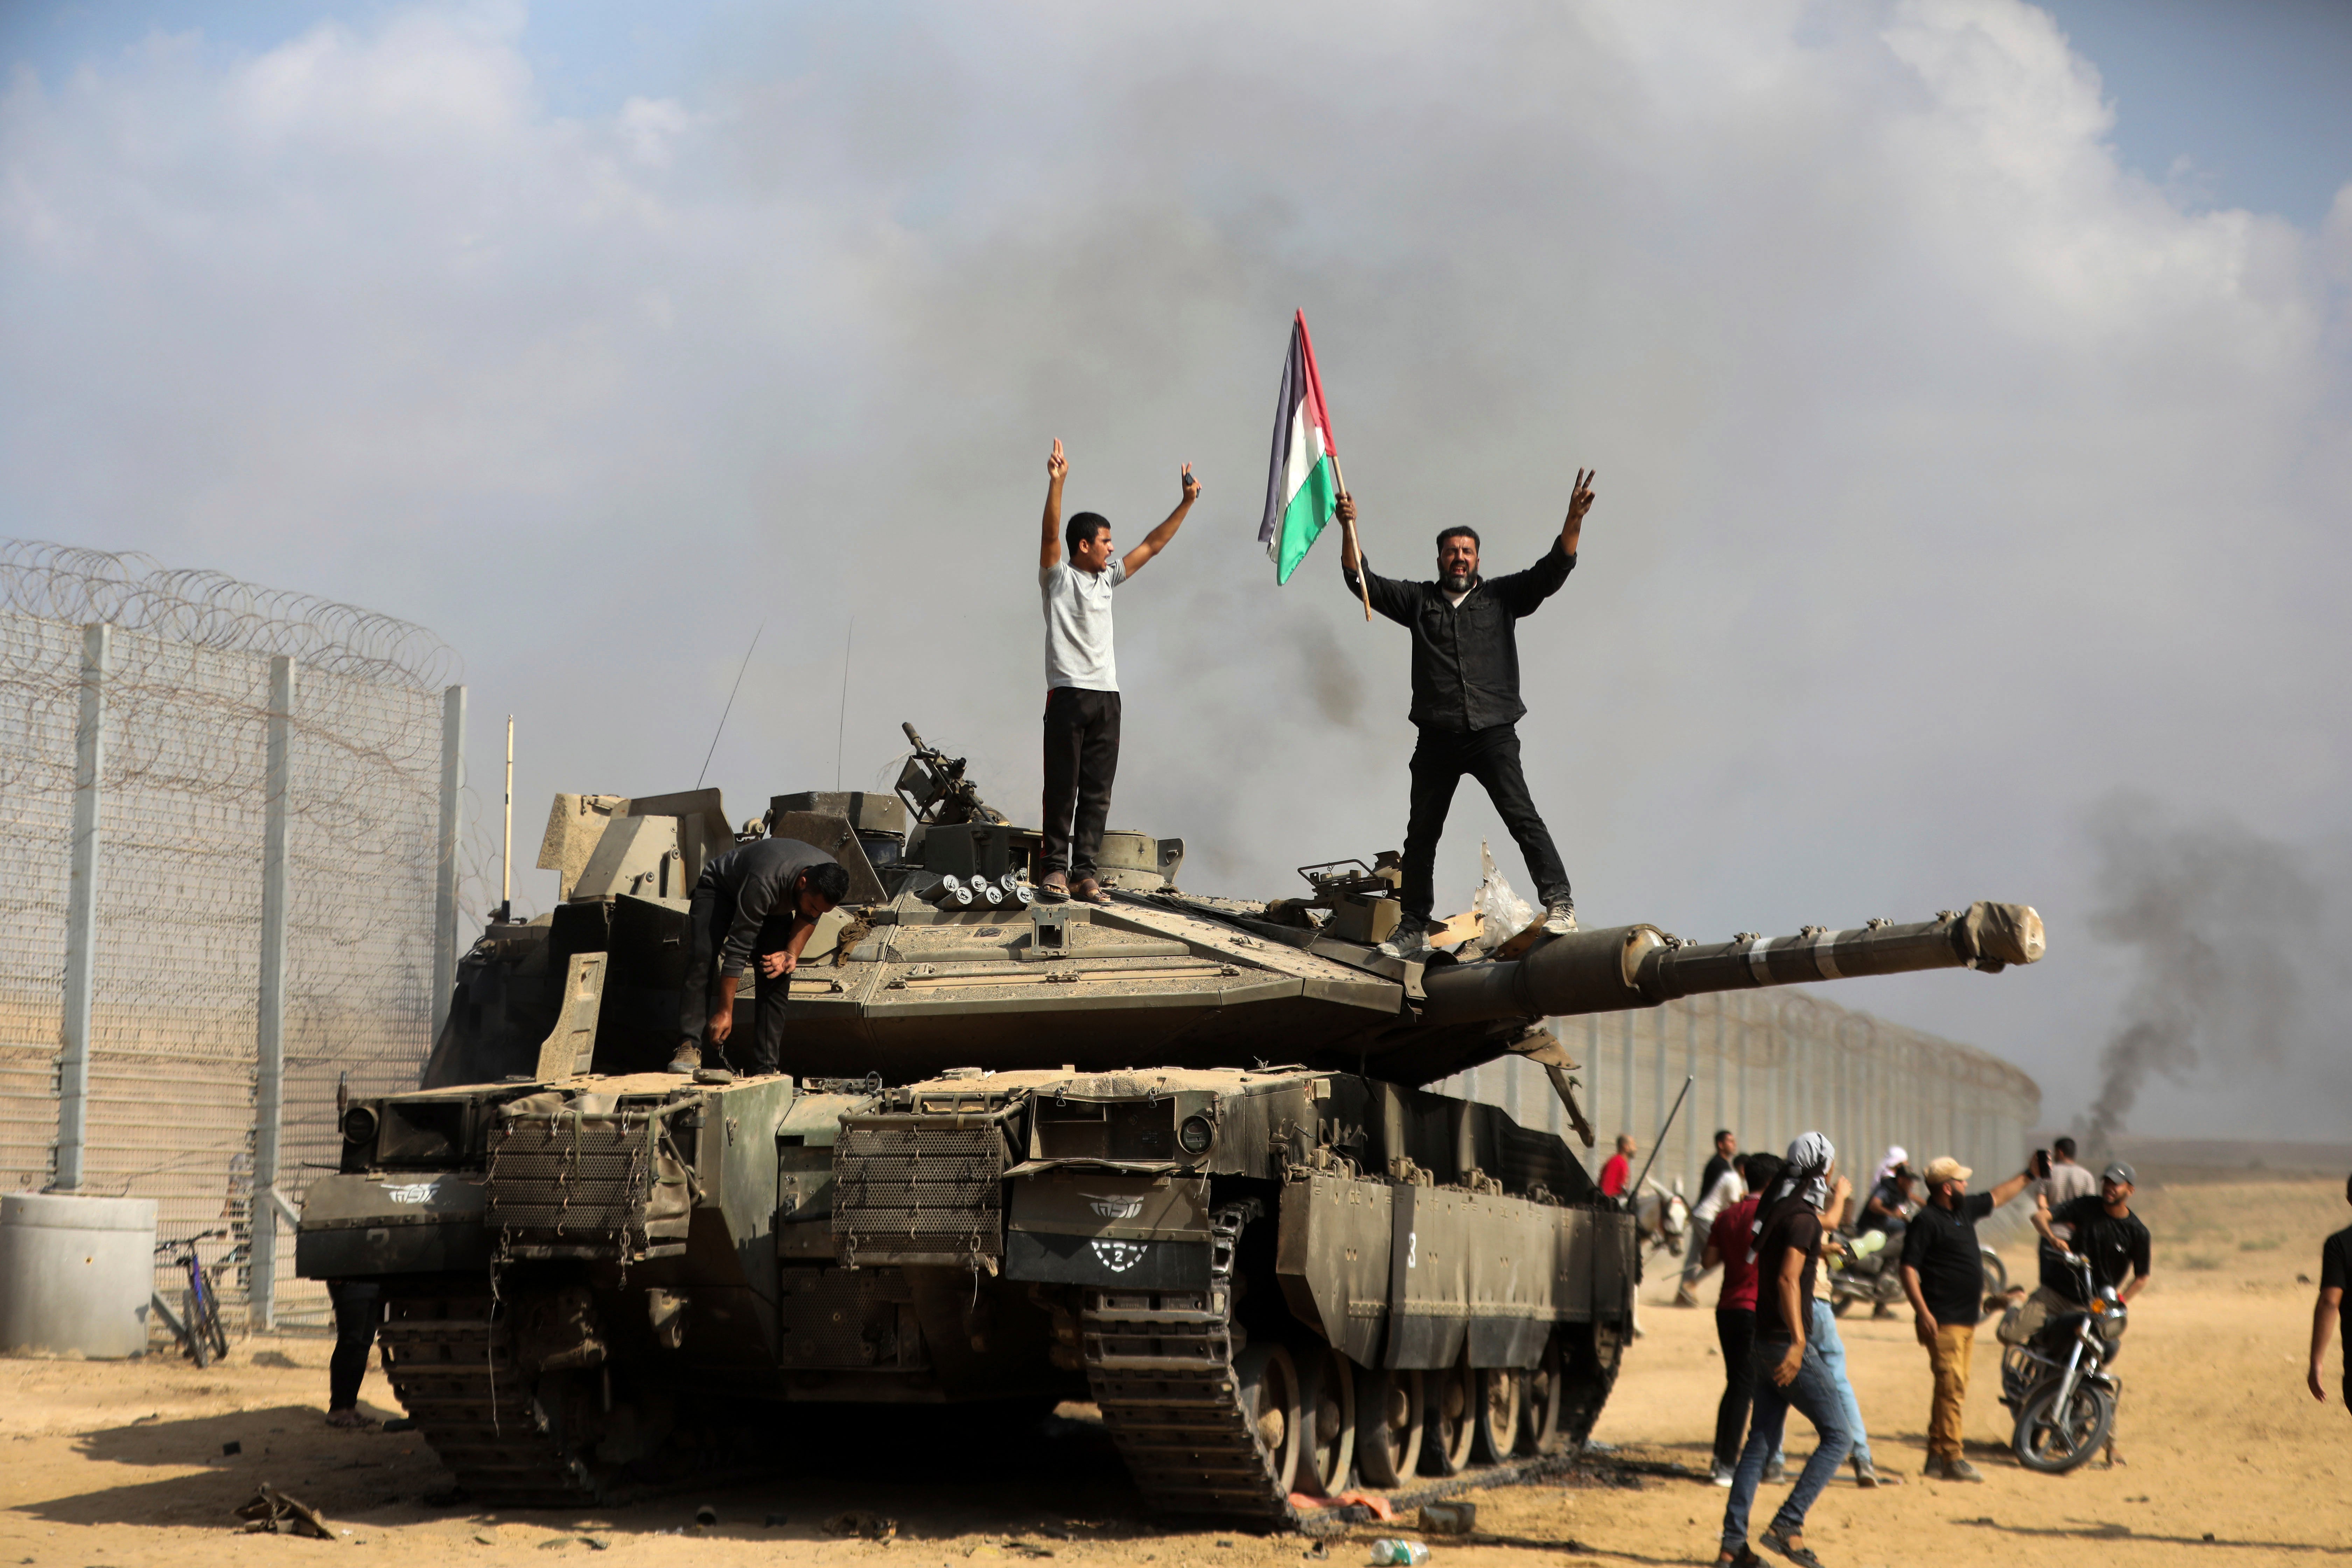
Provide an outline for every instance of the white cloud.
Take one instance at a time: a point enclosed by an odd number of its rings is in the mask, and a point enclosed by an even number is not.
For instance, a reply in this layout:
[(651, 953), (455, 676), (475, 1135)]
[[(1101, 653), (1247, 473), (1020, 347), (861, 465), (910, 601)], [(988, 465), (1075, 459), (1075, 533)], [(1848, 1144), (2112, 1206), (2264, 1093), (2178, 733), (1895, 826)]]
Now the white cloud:
[[(691, 773), (753, 625), (770, 625), (715, 769), (739, 793), (829, 781), (842, 633), (859, 617), (845, 774), (860, 780), (888, 754), (900, 717), (973, 756), (997, 799), (1035, 795), (1036, 635), (1024, 557), (1046, 437), (1071, 443), (1074, 494), (1132, 538), (1172, 503), (1177, 461), (1199, 464), (1209, 495), (1176, 547), (1121, 599), (1130, 731), (1117, 816), (1195, 839), (1199, 880), (1271, 893), (1292, 864), (1394, 844), (1402, 821), (1403, 644), (1355, 618), (1320, 557), (1283, 594), (1252, 546), (1272, 388), (1290, 309), (1308, 310), (1375, 558), (1415, 571), (1439, 521), (1475, 520), (1505, 566), (1540, 549), (1579, 461), (1600, 465), (1601, 497), (1577, 577), (1527, 630), (1529, 759), (1590, 913), (1715, 932), (1923, 911), (1976, 895), (2039, 900), (2056, 934), (2046, 973), (1853, 987), (1864, 1004), (2003, 1049), (2042, 1073), (2059, 1111), (2084, 1093), (2117, 975), (2089, 962), (2076, 808), (2126, 784), (2294, 839), (2346, 828), (2345, 286), (2352, 194), (2319, 236), (2241, 212), (2194, 210), (2116, 166), (2097, 77), (2040, 12), (2007, 0), (1924, 0), (1834, 15), (1791, 3), (1693, 11), (1627, 1), (1447, 14), (1399, 7), (1213, 8), (1173, 21), (1087, 6), (831, 15), (744, 36), (694, 88), (585, 119), (551, 113), (522, 55), (520, 13), (426, 7), (242, 57), (166, 37), (47, 86), (19, 76), (0, 106), (0, 489), (18, 532), (131, 547), (357, 599), (434, 625), (469, 655), (481, 710), (522, 714), (525, 789), (671, 787)], [(1465, 889), (1486, 809), (1465, 795), (1448, 850)]]

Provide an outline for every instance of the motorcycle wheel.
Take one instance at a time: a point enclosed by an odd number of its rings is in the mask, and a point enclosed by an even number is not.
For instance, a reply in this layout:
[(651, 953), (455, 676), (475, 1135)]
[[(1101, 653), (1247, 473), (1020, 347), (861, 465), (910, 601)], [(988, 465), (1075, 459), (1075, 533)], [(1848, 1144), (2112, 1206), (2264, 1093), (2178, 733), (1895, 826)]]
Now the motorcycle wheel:
[(1853, 1303), (1852, 1298), (1843, 1295), (1837, 1295), (1832, 1298), (1831, 1304), (1833, 1318), (1843, 1319)]
[(1980, 1248), (1983, 1293), (1979, 1322), (1989, 1321), (2005, 1310), (2009, 1283), (2005, 1266), (1996, 1253), (1989, 1248)]
[(2020, 1462), (2027, 1468), (2043, 1474), (2063, 1474), (2080, 1467), (2104, 1446), (2116, 1413), (2113, 1395), (2105, 1389), (2086, 1380), (2079, 1380), (2063, 1412), (2055, 1409), (2059, 1387), (2054, 1381), (2028, 1398), (2017, 1424), (2011, 1447)]

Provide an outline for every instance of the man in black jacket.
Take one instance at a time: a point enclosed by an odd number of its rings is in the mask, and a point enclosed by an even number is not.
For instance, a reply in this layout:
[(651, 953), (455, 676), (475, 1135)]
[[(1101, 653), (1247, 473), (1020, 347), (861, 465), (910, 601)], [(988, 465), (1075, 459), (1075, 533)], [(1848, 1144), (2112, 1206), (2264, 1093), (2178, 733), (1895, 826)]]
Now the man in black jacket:
[[(1527, 711), (1520, 699), (1516, 624), (1559, 589), (1575, 564), (1581, 523), (1594, 499), (1590, 474), (1580, 468), (1564, 525), (1551, 549), (1530, 569), (1489, 582), (1479, 575), (1479, 538), (1475, 529), (1458, 524), (1439, 532), (1437, 581), (1408, 582), (1382, 577), (1359, 559), (1352, 525), (1342, 545), (1343, 576), (1351, 595), (1368, 593), (1371, 607), (1413, 634), (1412, 719), (1419, 732), (1412, 762), (1409, 818), (1402, 857), (1402, 921), (1391, 950), (1409, 956), (1423, 950), (1433, 902), (1433, 874), (1435, 853), (1458, 782), (1465, 773), (1481, 783), (1520, 849), (1547, 913), (1546, 927), (1556, 933), (1575, 929), (1570, 886), (1565, 868), (1525, 783), (1515, 722)], [(1351, 525), (1357, 514), (1350, 496), (1338, 500), (1339, 518)]]
[[(667, 1070), (688, 1075), (704, 1065), (705, 1045), (723, 1050), (755, 1075), (779, 1072), (791, 977), (819, 919), (836, 906), (848, 891), (848, 873), (831, 855), (799, 840), (771, 837), (738, 845), (707, 860), (691, 895), (687, 978), (681, 1001), (680, 1042)], [(755, 974), (755, 1032), (749, 1050), (730, 1050), (738, 990), (747, 968)]]

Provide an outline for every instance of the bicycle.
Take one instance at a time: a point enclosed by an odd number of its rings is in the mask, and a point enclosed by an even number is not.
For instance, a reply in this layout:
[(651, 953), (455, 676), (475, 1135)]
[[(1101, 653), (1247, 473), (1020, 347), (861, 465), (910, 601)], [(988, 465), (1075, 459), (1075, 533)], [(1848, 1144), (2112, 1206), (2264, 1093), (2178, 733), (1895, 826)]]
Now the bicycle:
[(182, 1314), (175, 1317), (159, 1291), (152, 1297), (152, 1304), (198, 1368), (206, 1368), (214, 1359), (226, 1359), (229, 1345), (220, 1315), (215, 1280), (230, 1260), (226, 1258), (208, 1268), (202, 1265), (198, 1253), (199, 1243), (228, 1237), (228, 1230), (221, 1227), (182, 1240), (159, 1243), (153, 1251), (158, 1258), (167, 1258), (185, 1270), (187, 1285), (182, 1295)]

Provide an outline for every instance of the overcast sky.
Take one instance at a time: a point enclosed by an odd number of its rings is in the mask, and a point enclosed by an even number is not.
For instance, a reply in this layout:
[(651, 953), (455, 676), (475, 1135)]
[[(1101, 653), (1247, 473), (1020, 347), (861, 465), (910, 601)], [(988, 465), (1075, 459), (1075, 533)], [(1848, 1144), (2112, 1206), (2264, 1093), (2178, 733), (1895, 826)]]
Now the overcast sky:
[[(1857, 983), (1837, 998), (2000, 1052), (2039, 1077), (2052, 1121), (2084, 1107), (2134, 969), (2100, 893), (2119, 884), (2107, 815), (2284, 850), (2347, 933), (2352, 413), (2352, 10), (1998, 0), (1680, 6), (1643, 1), (1457, 7), (1095, 7), (631, 5), (152, 4), (0, 9), (0, 532), (152, 554), (359, 603), (429, 626), (465, 656), (479, 785), (508, 711), (520, 721), (519, 817), (559, 788), (646, 793), (691, 785), (749, 640), (766, 627), (710, 772), (739, 818), (782, 789), (887, 784), (904, 718), (963, 753), (994, 801), (1034, 821), (1041, 666), (1033, 549), (1048, 439), (1069, 447), (1070, 497), (1134, 541), (1172, 505), (1188, 458), (1207, 489), (1177, 543), (1118, 596), (1127, 736), (1113, 822), (1189, 839), (1188, 886), (1274, 897), (1297, 864), (1391, 847), (1402, 837), (1407, 653), (1400, 629), (1362, 624), (1323, 550), (1282, 590), (1255, 541), (1286, 321), (1305, 308), (1375, 563), (1421, 574), (1440, 523), (1474, 522), (1497, 571), (1532, 562), (1557, 529), (1577, 465), (1600, 470), (1578, 573), (1523, 632), (1527, 759), (1591, 923), (1645, 919), (1694, 937), (1924, 915), (1980, 896), (2035, 902), (2051, 924), (2052, 958), (2034, 972)], [(2281, 1050), (2208, 1039), (2201, 1067), (2141, 1098), (2137, 1130), (2339, 1137), (2352, 1098), (2332, 1008), (2315, 1004)], [(1440, 854), (1441, 895), (1466, 901), (1492, 814), (1470, 791)], [(2343, 942), (2311, 942), (2310, 995), (2340, 994)]]

